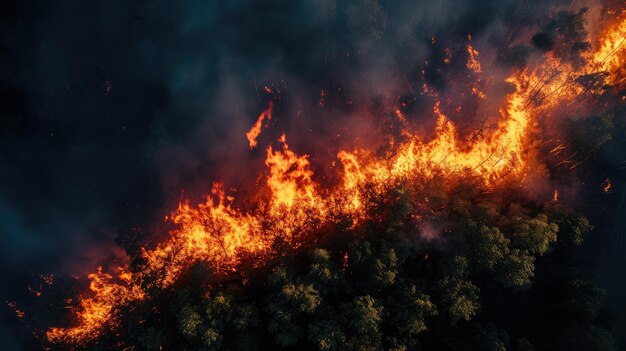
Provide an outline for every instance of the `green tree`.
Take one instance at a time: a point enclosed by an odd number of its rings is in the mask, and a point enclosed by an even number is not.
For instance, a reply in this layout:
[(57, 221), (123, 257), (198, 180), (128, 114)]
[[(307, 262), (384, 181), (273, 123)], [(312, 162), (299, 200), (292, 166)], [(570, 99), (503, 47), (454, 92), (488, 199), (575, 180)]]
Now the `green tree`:
[(466, 254), (476, 270), (493, 271), (502, 258), (509, 253), (509, 241), (498, 228), (482, 225), (475, 229), (470, 231), (467, 238), (467, 249)]
[(300, 316), (314, 313), (322, 301), (318, 291), (309, 283), (305, 283), (293, 278), (292, 274), (288, 274), (286, 268), (279, 266), (275, 270), (270, 276), (269, 282), (270, 288), (266, 300), (267, 304), (266, 309), (270, 315), (270, 320), (268, 324), (268, 329), (275, 337), (277, 343), (282, 346), (289, 346), (294, 344), (300, 340), (304, 335), (304, 330), (299, 320)]
[(339, 311), (332, 309), (331, 313), (327, 313), (328, 318), (322, 318), (312, 321), (308, 328), (307, 338), (317, 350), (339, 350), (346, 349), (347, 338), (345, 328), (346, 323), (343, 319)]
[(380, 326), (382, 319), (383, 308), (372, 296), (356, 296), (352, 302), (344, 306), (345, 313), (347, 317), (348, 323), (349, 336), (347, 342), (348, 347), (353, 350), (364, 351), (376, 350), (380, 349), (382, 340), (382, 333)]
[(447, 312), (451, 325), (455, 325), (461, 319), (468, 321), (476, 314), (480, 307), (479, 296), (479, 288), (467, 279), (468, 273), (468, 263), (466, 258), (461, 256), (455, 256), (444, 264), (444, 272), (448, 273), (437, 282), (436, 286), (441, 295), (441, 305)]
[(496, 278), (503, 286), (516, 289), (524, 289), (530, 287), (534, 273), (534, 257), (525, 252), (518, 249), (514, 249), (500, 261), (499, 265), (498, 265)]
[(518, 217), (513, 220), (513, 229), (510, 236), (513, 246), (518, 249), (526, 251), (533, 254), (542, 255), (546, 253), (552, 243), (556, 242), (557, 238), (558, 226), (554, 223), (549, 222), (548, 218), (545, 214), (540, 214), (533, 218), (524, 218)]
[(393, 330), (393, 339), (391, 343), (395, 349), (415, 349), (417, 346), (418, 335), (427, 330), (426, 318), (434, 316), (438, 313), (435, 305), (430, 301), (430, 297), (422, 292), (414, 285), (403, 281), (396, 286), (394, 290), (386, 300), (386, 305), (385, 322), (390, 330)]
[(186, 339), (191, 340), (198, 336), (203, 328), (203, 321), (202, 317), (195, 306), (186, 305), (180, 310), (179, 317), (179, 328), (181, 333)]

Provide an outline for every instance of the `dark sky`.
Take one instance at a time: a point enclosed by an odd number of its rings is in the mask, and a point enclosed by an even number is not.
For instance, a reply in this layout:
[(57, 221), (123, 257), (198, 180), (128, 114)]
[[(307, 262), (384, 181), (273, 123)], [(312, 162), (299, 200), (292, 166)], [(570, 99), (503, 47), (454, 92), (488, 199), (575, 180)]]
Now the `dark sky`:
[[(320, 114), (315, 108), (320, 90), (340, 86), (358, 103), (382, 99), (386, 93), (393, 93), (416, 72), (418, 64), (439, 54), (433, 52), (432, 35), (454, 46), (471, 33), (485, 49), (496, 48), (526, 28), (535, 28), (548, 20), (549, 9), (559, 5), (569, 6), (571, 1), (403, 1), (250, 1), (246, 0), (214, 1), (103, 0), (29, 1), (8, 0), (0, 3), (0, 122), (0, 271), (4, 280), (2, 299), (17, 300), (33, 277), (42, 273), (79, 274), (92, 270), (105, 252), (112, 252), (117, 231), (160, 221), (182, 194), (206, 191), (213, 180), (236, 178), (239, 173), (256, 173), (249, 164), (257, 164), (263, 152), (249, 150), (243, 135), (270, 98), (279, 100), (275, 132), (309, 130), (328, 136), (337, 125), (350, 126), (350, 111), (337, 109)], [(305, 150), (318, 142), (306, 134), (294, 142)], [(0, 337), (10, 339), (8, 329), (1, 329)], [(274, 92), (268, 95), (262, 87), (269, 86)]]

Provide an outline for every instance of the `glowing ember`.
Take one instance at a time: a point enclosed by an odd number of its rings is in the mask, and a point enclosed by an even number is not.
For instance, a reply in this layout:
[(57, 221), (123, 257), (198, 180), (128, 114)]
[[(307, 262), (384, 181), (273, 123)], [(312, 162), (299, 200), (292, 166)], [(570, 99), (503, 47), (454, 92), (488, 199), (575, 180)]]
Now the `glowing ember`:
[(17, 303), (14, 301), (6, 301), (7, 305), (13, 310), (15, 314), (18, 319), (22, 319), (26, 316), (25, 312), (17, 308)]
[(444, 49), (445, 56), (444, 60), (443, 60), (446, 65), (450, 64), (452, 60), (452, 50), (449, 48), (445, 48), (447, 49)]

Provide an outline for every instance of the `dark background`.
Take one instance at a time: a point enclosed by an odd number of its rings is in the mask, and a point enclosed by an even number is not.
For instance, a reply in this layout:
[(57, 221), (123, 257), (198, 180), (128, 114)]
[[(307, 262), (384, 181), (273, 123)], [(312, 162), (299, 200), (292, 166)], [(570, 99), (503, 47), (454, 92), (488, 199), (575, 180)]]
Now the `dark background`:
[[(370, 101), (385, 103), (389, 97), (403, 90), (424, 60), (439, 60), (443, 46), (430, 44), (434, 34), (440, 42), (458, 45), (471, 33), (488, 57), (493, 57), (512, 40), (543, 25), (557, 8), (577, 10), (583, 3), (571, 7), (571, 1), (331, 1), (154, 1), (4, 1), (0, 3), (0, 258), (2, 301), (20, 301), (40, 274), (86, 274), (101, 262), (122, 257), (113, 240), (119, 231), (137, 227), (149, 229), (174, 207), (182, 194), (201, 194), (209, 189), (212, 180), (241, 179), (242, 175), (254, 176), (262, 162), (263, 150), (250, 151), (243, 135), (270, 98), (279, 102), (269, 139), (284, 130), (297, 137), (291, 144), (300, 152), (311, 152), (333, 138), (338, 128), (346, 134), (361, 127), (353, 113), (377, 108)], [(608, 289), (609, 308), (623, 317), (626, 191), (617, 158), (599, 155), (602, 173), (612, 176), (615, 190), (607, 197), (585, 194), (604, 205), (591, 215), (601, 220), (581, 257), (581, 263), (598, 271), (601, 285)], [(20, 343), (13, 311), (4, 307), (0, 335), (4, 349), (17, 348)], [(357, 108), (332, 108), (333, 100), (352, 100)], [(441, 90), (448, 89), (434, 70), (427, 79)], [(331, 91), (327, 109), (319, 108), (320, 90)], [(312, 155), (323, 163), (333, 152), (324, 147), (324, 152)], [(377, 122), (375, 115), (363, 123)]]

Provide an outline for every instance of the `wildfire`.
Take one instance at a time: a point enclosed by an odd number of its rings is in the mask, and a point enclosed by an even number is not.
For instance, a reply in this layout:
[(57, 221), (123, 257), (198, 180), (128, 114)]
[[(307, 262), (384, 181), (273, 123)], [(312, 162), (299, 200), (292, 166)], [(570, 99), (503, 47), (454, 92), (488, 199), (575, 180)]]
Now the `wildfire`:
[[(489, 135), (463, 140), (437, 100), (432, 110), (436, 118), (434, 137), (425, 141), (407, 130), (403, 131), (404, 141), (395, 143), (389, 152), (382, 154), (365, 149), (342, 150), (336, 155), (343, 169), (340, 186), (325, 190), (315, 182), (308, 156), (296, 154), (289, 146), (284, 133), (279, 140), (279, 147), (268, 146), (266, 150), (266, 186), (256, 209), (245, 211), (237, 208), (220, 184), (215, 184), (203, 203), (196, 205), (184, 200), (167, 219), (175, 226), (168, 239), (153, 248), (143, 248), (142, 256), (145, 261), (136, 273), (122, 267), (115, 275), (99, 270), (87, 277), (91, 280), (89, 297), (81, 297), (74, 310), (75, 326), (68, 328), (51, 328), (46, 332), (49, 341), (83, 343), (97, 337), (105, 326), (115, 326), (119, 307), (148, 298), (156, 291), (172, 286), (191, 265), (197, 262), (207, 262), (219, 273), (235, 270), (244, 255), (271, 259), (276, 253), (273, 245), (279, 238), (295, 247), (322, 225), (332, 223), (339, 217), (358, 223), (362, 218), (367, 199), (363, 194), (365, 188), (384, 190), (388, 185), (401, 180), (425, 182), (432, 178), (467, 174), (478, 178), (487, 186), (496, 186), (498, 181), (507, 176), (523, 182), (528, 167), (527, 150), (529, 130), (540, 112), (574, 97), (583, 89), (574, 83), (575, 69), (549, 55), (545, 63), (535, 68), (515, 72), (506, 80), (514, 89), (499, 112), (499, 123)], [(607, 85), (623, 82), (625, 53), (626, 21), (622, 21), (605, 31), (595, 52), (591, 53), (583, 73), (608, 72)], [(264, 120), (271, 120), (273, 104), (270, 100), (269, 107), (259, 115), (257, 121), (246, 134), (250, 148), (255, 148)], [(476, 50), (468, 44), (467, 68), (477, 74), (482, 71)], [(401, 111), (395, 110), (399, 120), (407, 120)], [(609, 179), (602, 187), (606, 193), (611, 187)], [(558, 202), (558, 192), (554, 189), (553, 200)], [(543, 104), (530, 104), (540, 98)]]
[(604, 193), (608, 193), (611, 190), (612, 186), (611, 182), (609, 178), (607, 178), (602, 182), (601, 186), (603, 190)]

